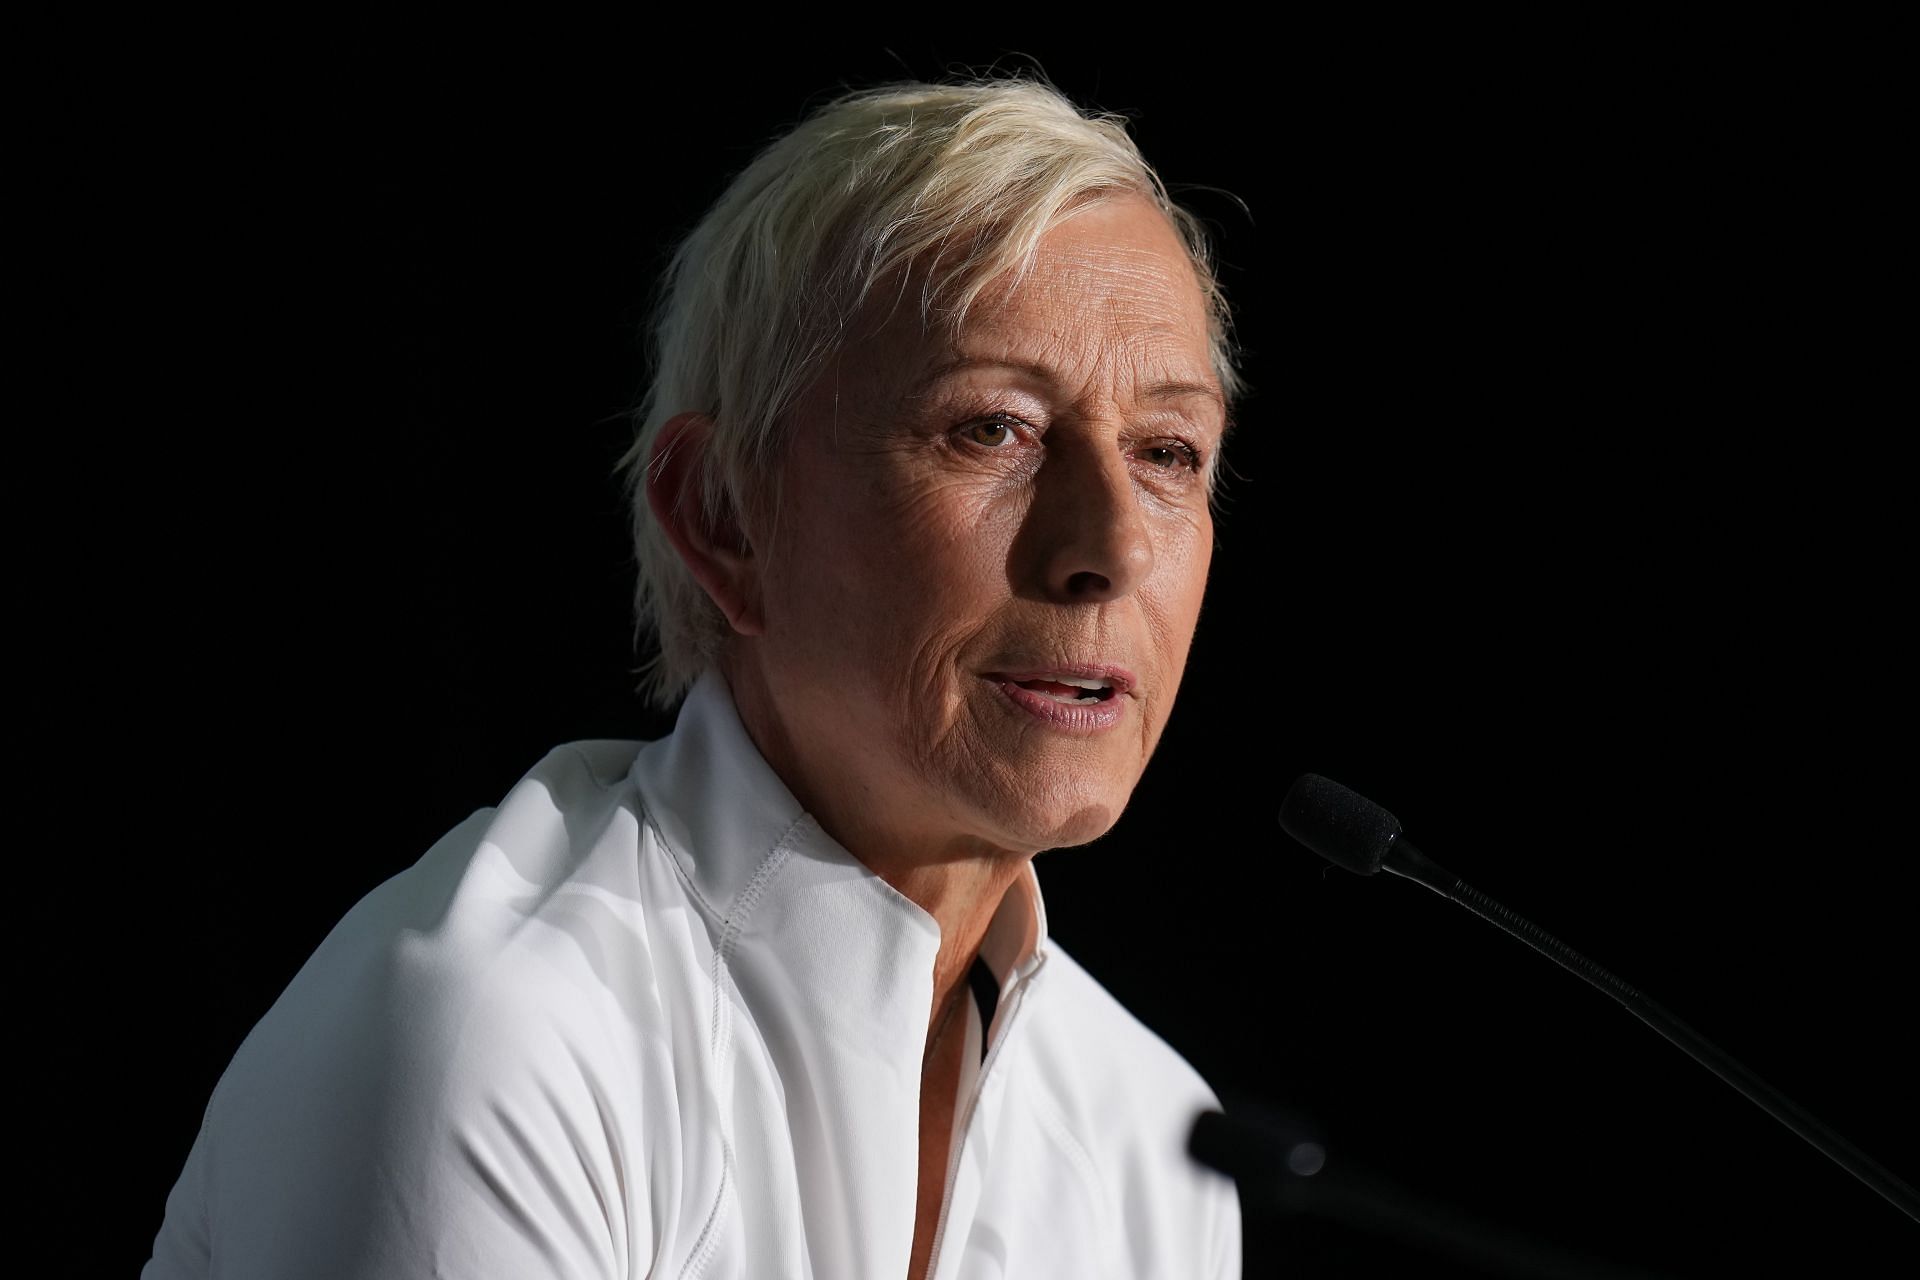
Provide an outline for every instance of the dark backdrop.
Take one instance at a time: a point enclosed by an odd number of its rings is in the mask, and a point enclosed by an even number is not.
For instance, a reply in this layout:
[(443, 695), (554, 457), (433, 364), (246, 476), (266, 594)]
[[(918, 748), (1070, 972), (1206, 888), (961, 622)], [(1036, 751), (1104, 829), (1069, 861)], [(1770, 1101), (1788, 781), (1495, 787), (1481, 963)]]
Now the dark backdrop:
[[(1125, 818), (1105, 839), (1040, 860), (1054, 934), (1228, 1098), (1310, 1113), (1328, 1134), (1333, 1172), (1366, 1170), (1462, 1217), (1681, 1277), (1779, 1270), (1876, 1275), (1917, 1238), (1896, 1212), (1596, 993), (1409, 882), (1333, 872), (1277, 831), (1277, 798), (1299, 771), (1328, 773), (1394, 808), (1429, 853), (1642, 987), (1908, 1178), (1920, 1172), (1911, 1110), (1912, 868), (1894, 816), (1907, 779), (1906, 478), (1887, 441), (1910, 416), (1879, 280), (1895, 238), (1870, 140), (1877, 88), (1790, 39), (1616, 40), (1570, 32), (1413, 32), (1357, 27), (1247, 47), (1024, 45), (1076, 100), (1129, 114), (1146, 156), (1214, 229), (1255, 392), (1241, 408), (1208, 602), (1177, 712)], [(73, 713), (100, 730), (83, 823), (123, 848), (133, 925), (107, 955), (132, 1054), (118, 1076), (114, 1267), (139, 1265), (214, 1081), (244, 1034), (344, 910), (565, 739), (657, 736), (667, 724), (633, 699), (629, 556), (613, 466), (641, 375), (636, 331), (663, 254), (761, 143), (839, 87), (1005, 59), (1006, 45), (865, 40), (749, 60), (664, 42), (613, 43), (565, 71), (523, 49), (431, 43), (389, 57), (276, 45), (235, 70), (188, 62), (113, 108), (75, 218), (121, 266), (65, 293), (91, 378), (69, 390), (111, 452), (114, 504), (76, 593), (112, 618), (107, 659), (71, 691)], [(1248, 1275), (1485, 1274), (1385, 1238), (1247, 1205)]]

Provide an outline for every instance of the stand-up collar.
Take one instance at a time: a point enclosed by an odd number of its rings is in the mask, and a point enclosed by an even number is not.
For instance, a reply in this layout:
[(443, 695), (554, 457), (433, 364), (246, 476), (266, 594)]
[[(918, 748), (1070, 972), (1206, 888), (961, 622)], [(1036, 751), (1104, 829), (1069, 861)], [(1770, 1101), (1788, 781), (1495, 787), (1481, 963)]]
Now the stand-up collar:
[[(710, 1085), (722, 1101), (753, 1085), (780, 1099), (785, 1132), (768, 1130), (769, 1117), (755, 1113), (733, 1123), (727, 1157), (743, 1203), (778, 1203), (780, 1178), (793, 1178), (817, 1274), (900, 1274), (909, 1257), (919, 1171), (920, 1094), (940, 934), (936, 920), (860, 862), (807, 815), (751, 742), (722, 676), (709, 672), (691, 689), (672, 735), (640, 751), (632, 772), (648, 816), (711, 924), (718, 989), (708, 1041), (719, 1051)], [(1031, 864), (1003, 897), (981, 947), (1007, 997), (1042, 963), (1046, 919)]]
[[(937, 952), (940, 929), (932, 917), (870, 870), (821, 828), (759, 753), (743, 724), (724, 676), (711, 669), (698, 678), (685, 700), (672, 735), (643, 749), (632, 770), (650, 817), (701, 897), (718, 916), (744, 932), (755, 930), (753, 907), (791, 857), (812, 863), (807, 880), (865, 900), (898, 930), (930, 941)], [(1007, 891), (984, 936), (980, 953), (1003, 989), (1032, 969), (1043, 952), (1047, 934), (1044, 901), (1031, 863)]]

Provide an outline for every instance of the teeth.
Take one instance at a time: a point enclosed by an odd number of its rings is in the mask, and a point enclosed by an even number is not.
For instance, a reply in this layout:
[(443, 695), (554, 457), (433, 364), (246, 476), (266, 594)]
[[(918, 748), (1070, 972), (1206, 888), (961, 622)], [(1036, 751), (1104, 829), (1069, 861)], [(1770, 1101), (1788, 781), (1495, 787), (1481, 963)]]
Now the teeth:
[(1057, 675), (1044, 677), (1053, 682), (1081, 688), (1098, 690), (1111, 687), (1112, 681), (1105, 679), (1091, 679)]

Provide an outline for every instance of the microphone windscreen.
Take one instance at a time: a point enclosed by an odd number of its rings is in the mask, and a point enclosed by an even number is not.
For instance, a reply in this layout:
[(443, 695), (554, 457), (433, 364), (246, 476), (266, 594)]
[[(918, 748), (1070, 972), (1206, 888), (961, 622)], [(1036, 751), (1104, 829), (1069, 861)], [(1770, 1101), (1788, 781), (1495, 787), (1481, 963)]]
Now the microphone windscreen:
[(1316, 774), (1305, 774), (1296, 779), (1282, 802), (1279, 823), (1288, 834), (1331, 862), (1360, 875), (1374, 875), (1381, 869), (1393, 839), (1401, 833), (1401, 824), (1390, 812), (1341, 784)]

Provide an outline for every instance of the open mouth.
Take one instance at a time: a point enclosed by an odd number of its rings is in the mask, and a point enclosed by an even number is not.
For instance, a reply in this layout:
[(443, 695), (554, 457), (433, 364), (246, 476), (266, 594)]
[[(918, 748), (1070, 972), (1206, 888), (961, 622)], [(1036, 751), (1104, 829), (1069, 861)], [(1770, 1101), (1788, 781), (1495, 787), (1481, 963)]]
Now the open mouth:
[(1022, 688), (1067, 705), (1089, 705), (1107, 701), (1117, 694), (1112, 682), (1104, 679), (1085, 679), (1070, 677), (1046, 677), (1011, 681)]

